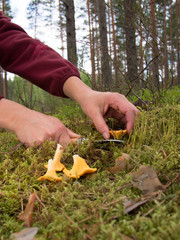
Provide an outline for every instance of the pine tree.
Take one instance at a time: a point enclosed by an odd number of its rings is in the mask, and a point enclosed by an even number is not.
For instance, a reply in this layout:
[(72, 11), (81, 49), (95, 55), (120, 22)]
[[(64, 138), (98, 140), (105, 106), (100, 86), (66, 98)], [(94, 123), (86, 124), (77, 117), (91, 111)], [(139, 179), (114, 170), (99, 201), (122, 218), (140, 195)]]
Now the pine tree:
[(180, 0), (176, 0), (176, 39), (177, 55), (177, 84), (180, 85), (180, 52), (179, 54), (180, 49), (179, 45), (179, 41), (180, 33), (179, 35), (180, 27)]
[[(4, 96), (6, 98), (8, 98), (8, 87), (7, 76), (7, 72), (5, 71), (0, 67), (0, 94)], [(12, 14), (9, 0), (2, 0), (0, 3), (0, 5), (2, 9), (3, 14), (11, 18), (12, 16)]]
[(95, 67), (95, 47), (94, 34), (93, 21), (92, 10), (90, 6), (90, 2), (91, 1), (87, 0), (88, 16), (88, 20), (89, 32), (90, 48), (91, 62), (91, 66), (92, 72), (91, 70), (92, 78), (92, 88), (96, 88), (96, 84)]
[(75, 20), (75, 15), (74, 4), (74, 0), (67, 0), (63, 2), (65, 6), (66, 12), (66, 30), (67, 44), (68, 60), (74, 64), (76, 67), (77, 65), (78, 60), (77, 56), (76, 41), (76, 37)]
[(124, 27), (126, 35), (126, 44), (127, 62), (128, 74), (128, 78), (131, 83), (135, 81), (137, 78), (137, 55), (136, 44), (135, 27), (135, 23), (134, 25), (135, 19), (135, 5), (136, 1), (134, 0), (124, 0)]
[(155, 86), (159, 89), (159, 66), (158, 59), (159, 55), (157, 41), (156, 25), (155, 16), (155, 9), (156, 5), (155, 4), (155, 0), (150, 0), (150, 14), (151, 28), (152, 46), (152, 65), (153, 81)]
[(103, 85), (106, 90), (109, 89), (112, 82), (112, 77), (110, 65), (109, 60), (108, 50), (107, 35), (106, 15), (105, 1), (103, 0), (96, 0), (97, 11), (99, 24), (100, 39), (101, 51), (101, 61), (102, 79)]

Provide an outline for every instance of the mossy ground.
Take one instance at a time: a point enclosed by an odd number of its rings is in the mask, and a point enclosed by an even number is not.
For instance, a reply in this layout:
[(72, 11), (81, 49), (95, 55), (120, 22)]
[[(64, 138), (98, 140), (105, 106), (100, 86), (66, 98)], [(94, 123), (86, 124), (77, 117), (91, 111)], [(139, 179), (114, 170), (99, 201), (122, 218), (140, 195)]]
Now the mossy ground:
[[(121, 239), (121, 233), (133, 239), (147, 239), (152, 240), (167, 239), (179, 239), (180, 235), (180, 209), (179, 205), (180, 201), (179, 171), (180, 161), (180, 105), (164, 105), (160, 107), (156, 107), (150, 111), (141, 113), (141, 120), (137, 123), (133, 134), (129, 137), (125, 137), (126, 144), (99, 144), (92, 141), (101, 137), (97, 132), (92, 129), (88, 120), (81, 112), (78, 106), (69, 107), (65, 114), (61, 111), (57, 116), (64, 121), (66, 125), (83, 136), (92, 140), (77, 146), (70, 145), (63, 155), (62, 161), (68, 169), (72, 167), (72, 155), (77, 154), (86, 159), (88, 164), (92, 167), (98, 167), (97, 173), (83, 177), (77, 180), (72, 180), (63, 176), (63, 181), (58, 183), (50, 182), (39, 182), (37, 179), (46, 172), (44, 165), (54, 154), (56, 148), (56, 144), (52, 142), (45, 142), (40, 148), (26, 148), (19, 143), (15, 135), (6, 131), (0, 132), (0, 240), (8, 239), (13, 232), (18, 232), (24, 227), (22, 222), (17, 217), (27, 203), (30, 194), (36, 191), (38, 196), (35, 203), (32, 221), (32, 226), (40, 228), (36, 236), (39, 240), (82, 239), (114, 240)], [(138, 168), (140, 164), (152, 166), (156, 172), (162, 184), (170, 184), (159, 200), (148, 202), (130, 214), (124, 214), (124, 209), (122, 201), (122, 196), (128, 196), (132, 198), (136, 198), (141, 195), (141, 191), (131, 185), (131, 179), (128, 172), (124, 172), (114, 175), (107, 171), (107, 167), (114, 165), (115, 159), (124, 152), (130, 154), (131, 158), (130, 163), (134, 169)]]

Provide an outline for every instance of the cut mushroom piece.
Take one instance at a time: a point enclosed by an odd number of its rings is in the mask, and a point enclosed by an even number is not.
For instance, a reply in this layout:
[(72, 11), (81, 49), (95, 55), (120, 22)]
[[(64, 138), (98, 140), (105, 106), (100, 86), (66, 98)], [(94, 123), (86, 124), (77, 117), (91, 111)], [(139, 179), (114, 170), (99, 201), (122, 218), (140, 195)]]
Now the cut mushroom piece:
[(116, 139), (121, 136), (123, 136), (127, 134), (127, 130), (111, 130), (109, 131), (110, 135), (111, 135)]
[(54, 160), (50, 159), (49, 159), (48, 163), (48, 167), (47, 171), (45, 175), (38, 178), (39, 181), (47, 180), (52, 181), (61, 181), (62, 179), (62, 177), (58, 177), (58, 174), (57, 176), (54, 164)]
[(64, 168), (63, 171), (68, 177), (72, 178), (76, 178), (76, 179), (85, 174), (89, 173), (93, 173), (97, 171), (97, 168), (90, 168), (87, 164), (85, 160), (78, 155), (74, 155), (73, 158), (74, 162), (73, 166), (71, 170), (66, 170), (68, 169)]
[[(53, 161), (55, 171), (61, 171), (65, 168), (63, 164), (60, 162), (63, 152), (63, 147), (59, 144), (57, 144), (56, 152), (55, 153), (54, 157), (52, 161)], [(48, 164), (47, 164), (43, 166), (47, 167), (45, 168), (48, 168)]]

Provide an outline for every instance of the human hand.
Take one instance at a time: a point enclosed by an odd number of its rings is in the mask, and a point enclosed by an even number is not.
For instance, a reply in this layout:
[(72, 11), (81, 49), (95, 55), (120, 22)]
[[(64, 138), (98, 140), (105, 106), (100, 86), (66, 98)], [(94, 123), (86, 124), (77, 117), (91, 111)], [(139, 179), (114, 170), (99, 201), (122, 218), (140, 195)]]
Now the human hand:
[(128, 132), (129, 133), (131, 132), (134, 126), (135, 117), (138, 115), (139, 111), (132, 103), (130, 103), (124, 95), (118, 93), (108, 92), (104, 92), (90, 91), (88, 96), (87, 94), (86, 97), (80, 104), (83, 110), (91, 119), (94, 123), (98, 131), (102, 134), (105, 139), (109, 139), (109, 130), (104, 118), (108, 118), (110, 117), (119, 120), (125, 125)]
[(82, 109), (87, 116), (89, 116), (94, 123), (96, 128), (103, 136), (106, 140), (110, 137), (109, 133), (109, 129), (104, 119), (105, 118), (111, 117), (121, 121), (126, 127), (129, 134), (134, 126), (135, 117), (138, 115), (139, 111), (132, 103), (130, 103), (124, 95), (118, 93), (108, 92), (101, 92), (95, 91), (90, 88), (85, 84), (77, 77), (70, 77), (65, 83), (63, 89), (65, 95), (73, 99), (79, 103)]
[(56, 142), (61, 144), (65, 149), (70, 141), (71, 143), (71, 138), (80, 138), (80, 135), (77, 134), (73, 132), (69, 129), (58, 119), (54, 117), (50, 116), (37, 112), (33, 111), (29, 120), (25, 120), (21, 123), (21, 127), (18, 127), (15, 132), (20, 141), (26, 145), (27, 146), (39, 145), (43, 143), (44, 141), (49, 139)]
[(6, 99), (2, 99), (0, 105), (1, 111), (0, 122), (0, 126), (8, 129), (14, 131), (21, 142), (27, 146), (33, 146), (37, 145), (42, 144), (45, 140), (50, 139), (59, 143), (64, 147), (67, 147), (68, 143), (71, 142), (71, 138), (79, 138), (80, 136), (69, 129), (58, 119), (54, 117), (43, 114), (29, 109), (19, 104)]

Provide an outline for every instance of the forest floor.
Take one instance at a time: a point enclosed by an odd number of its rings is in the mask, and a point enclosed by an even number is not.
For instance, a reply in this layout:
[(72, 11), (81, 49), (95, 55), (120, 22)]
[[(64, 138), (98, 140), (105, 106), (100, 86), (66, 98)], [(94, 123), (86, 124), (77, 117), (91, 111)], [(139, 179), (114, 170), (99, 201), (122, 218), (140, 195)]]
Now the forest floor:
[[(97, 168), (97, 173), (89, 174), (78, 179), (72, 180), (61, 173), (57, 175), (64, 177), (61, 182), (38, 181), (38, 177), (44, 175), (46, 171), (44, 164), (55, 155), (56, 144), (52, 142), (46, 142), (40, 147), (25, 148), (10, 131), (0, 131), (0, 240), (10, 239), (11, 234), (19, 232), (25, 228), (24, 222), (17, 217), (24, 210), (30, 195), (35, 192), (37, 193), (32, 215), (32, 220), (28, 219), (29, 226), (39, 228), (34, 239), (45, 240), (75, 240), (79, 239), (108, 240), (128, 239), (149, 240), (171, 239), (178, 240), (180, 236), (180, 142), (180, 105), (164, 105), (160, 107), (154, 107), (149, 111), (142, 111), (132, 136), (123, 136), (124, 143), (98, 143), (94, 141), (101, 138), (100, 134), (93, 130), (89, 121), (80, 110), (78, 106), (68, 107), (56, 115), (70, 128), (90, 140), (75, 146), (71, 145), (63, 152), (62, 162), (68, 169), (72, 169), (73, 161), (72, 155), (77, 154), (84, 158), (90, 167)], [(121, 167), (121, 163), (115, 160), (124, 153), (128, 154), (119, 161), (125, 161), (125, 167)], [(108, 121), (109, 127), (115, 129), (119, 128), (115, 122)], [(112, 168), (116, 162), (117, 166)]]

